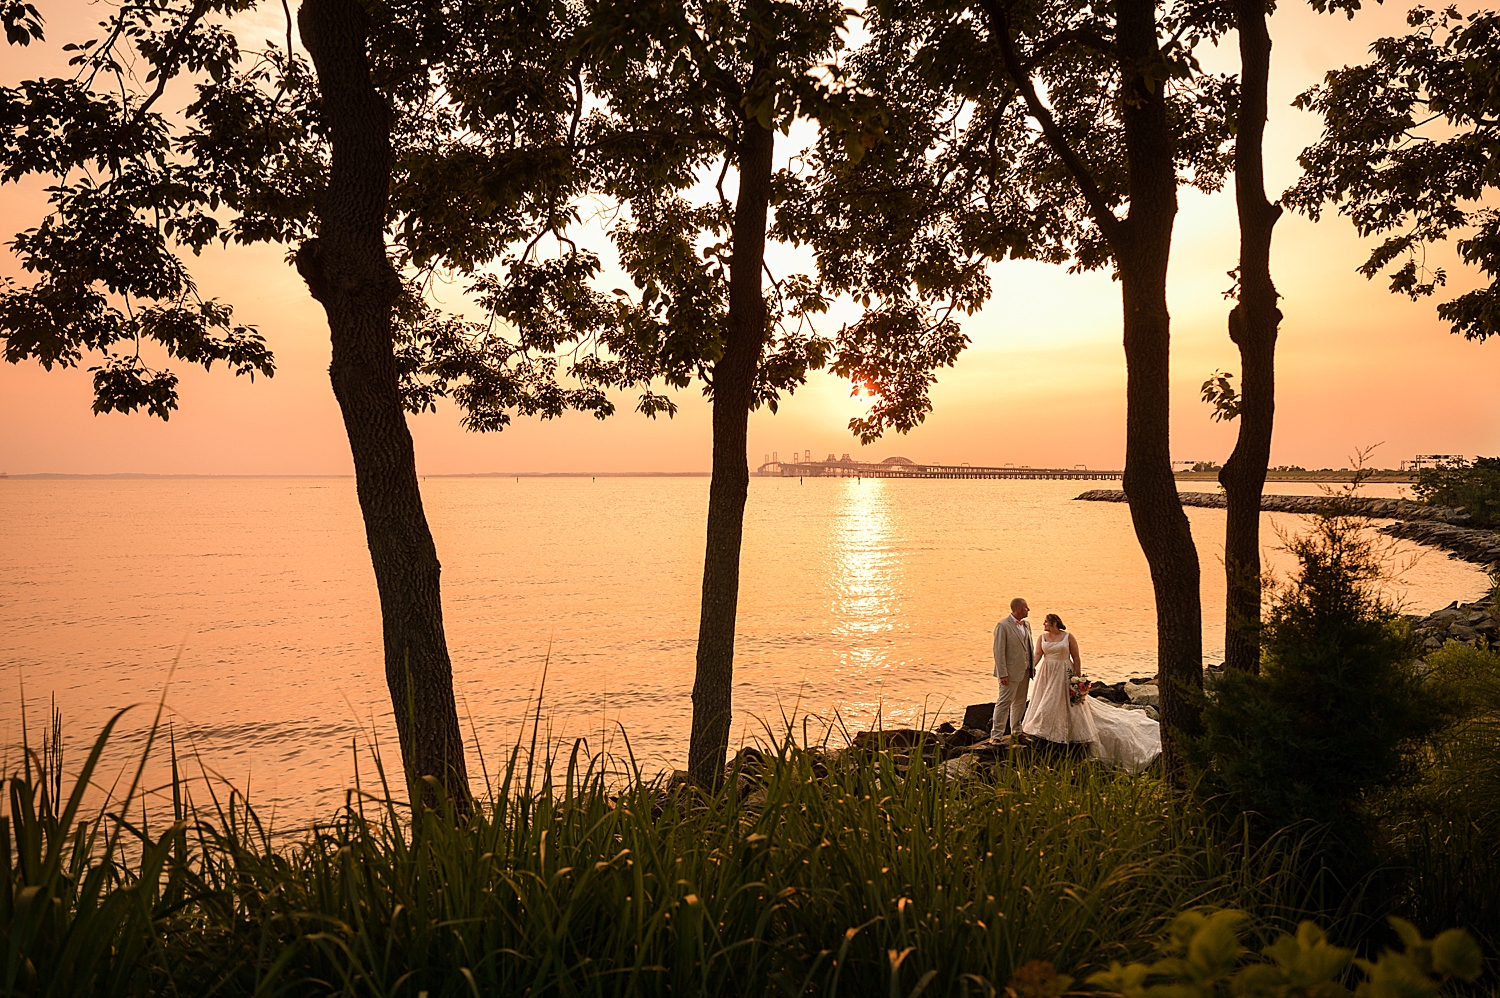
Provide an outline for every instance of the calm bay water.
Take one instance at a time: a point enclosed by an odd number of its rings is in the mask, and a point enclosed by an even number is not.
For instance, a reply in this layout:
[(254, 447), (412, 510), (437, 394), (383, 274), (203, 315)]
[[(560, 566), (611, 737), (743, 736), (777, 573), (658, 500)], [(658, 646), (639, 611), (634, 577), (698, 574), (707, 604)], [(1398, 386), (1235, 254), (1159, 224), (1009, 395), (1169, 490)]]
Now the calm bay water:
[[(22, 687), (34, 738), (53, 696), (63, 715), (72, 761), (113, 710), (136, 703), (120, 751), (133, 745), (163, 692), (174, 736), (265, 807), (300, 818), (324, 811), (353, 780), (352, 742), (377, 739), (393, 764), (398, 757), (383, 676), (377, 601), (352, 479), (10, 479), (0, 483), (0, 737), (9, 765), (21, 736)], [(1079, 639), (1087, 673), (1104, 681), (1155, 672), (1154, 604), (1147, 571), (1123, 504), (1072, 502), (1091, 483), (1035, 481), (752, 480), (748, 502), (734, 692), (737, 740), (796, 716), (813, 725), (904, 724), (993, 698), (989, 633), (1014, 594), (1028, 596), (1035, 614), (1057, 611)], [(433, 478), (422, 487), (444, 569), (445, 615), (462, 718), (472, 731), (471, 770), (478, 774), (480, 749), (491, 765), (517, 737), (547, 670), (542, 712), (556, 739), (587, 738), (591, 748), (630, 749), (648, 770), (683, 765), (689, 721), (708, 479), (589, 479)], [(1415, 613), (1477, 595), (1485, 581), (1478, 569), (1404, 543), (1394, 550), (1399, 563), (1421, 554), (1393, 592)], [(1222, 640), (1222, 511), (1189, 509), (1203, 562), (1206, 658), (1216, 662)], [(1266, 514), (1266, 543), (1302, 525), (1299, 517)], [(1272, 551), (1271, 567), (1286, 570), (1286, 558)]]

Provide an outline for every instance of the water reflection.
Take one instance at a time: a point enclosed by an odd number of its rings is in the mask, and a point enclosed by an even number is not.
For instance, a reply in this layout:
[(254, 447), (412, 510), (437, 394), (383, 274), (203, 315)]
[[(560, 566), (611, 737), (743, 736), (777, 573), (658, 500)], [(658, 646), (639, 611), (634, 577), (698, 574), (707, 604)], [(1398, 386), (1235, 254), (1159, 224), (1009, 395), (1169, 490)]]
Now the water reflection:
[(881, 480), (845, 480), (841, 484), (828, 542), (831, 634), (842, 646), (841, 663), (845, 674), (891, 668), (889, 654), (893, 632), (903, 629), (905, 576), (904, 565), (897, 541), (889, 491), (892, 483)]

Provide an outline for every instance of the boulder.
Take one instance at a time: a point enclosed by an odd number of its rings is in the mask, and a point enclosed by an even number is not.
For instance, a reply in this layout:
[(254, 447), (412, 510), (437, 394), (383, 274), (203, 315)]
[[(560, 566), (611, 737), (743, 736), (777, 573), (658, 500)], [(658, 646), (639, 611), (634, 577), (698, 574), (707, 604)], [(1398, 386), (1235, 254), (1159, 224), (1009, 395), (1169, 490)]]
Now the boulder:
[(1479, 636), (1478, 632), (1475, 628), (1460, 624), (1455, 623), (1448, 628), (1447, 633), (1450, 638), (1467, 643), (1471, 643)]
[(941, 772), (947, 779), (971, 779), (980, 775), (980, 762), (975, 753), (967, 753), (943, 762)]
[(989, 737), (988, 732), (977, 728), (964, 727), (957, 730), (947, 737), (946, 743), (949, 749), (962, 748), (985, 740)]
[(872, 731), (864, 731), (857, 733), (851, 741), (850, 748), (854, 750), (876, 750), (882, 748), (907, 747), (914, 745), (920, 740), (926, 737), (926, 733), (915, 729), (905, 728), (899, 729)]
[(988, 732), (993, 718), (995, 702), (970, 705), (966, 708), (962, 724), (963, 728), (981, 729)]
[(1128, 702), (1129, 698), (1126, 692), (1124, 682), (1110, 685), (1095, 681), (1090, 688), (1090, 695), (1114, 704), (1122, 704)]

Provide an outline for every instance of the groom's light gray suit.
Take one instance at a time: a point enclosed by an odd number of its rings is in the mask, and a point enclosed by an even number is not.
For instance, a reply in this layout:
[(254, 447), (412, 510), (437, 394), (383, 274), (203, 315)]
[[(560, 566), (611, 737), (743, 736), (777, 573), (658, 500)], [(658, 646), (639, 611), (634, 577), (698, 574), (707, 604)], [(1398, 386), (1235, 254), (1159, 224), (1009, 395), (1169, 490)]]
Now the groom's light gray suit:
[(993, 641), (994, 675), (1009, 680), (998, 685), (997, 701), (993, 714), (991, 736), (998, 739), (1006, 730), (1007, 718), (1012, 735), (1020, 732), (1028, 697), (1029, 685), (1029, 673), (1033, 665), (1034, 647), (1029, 626), (1008, 613), (995, 627)]

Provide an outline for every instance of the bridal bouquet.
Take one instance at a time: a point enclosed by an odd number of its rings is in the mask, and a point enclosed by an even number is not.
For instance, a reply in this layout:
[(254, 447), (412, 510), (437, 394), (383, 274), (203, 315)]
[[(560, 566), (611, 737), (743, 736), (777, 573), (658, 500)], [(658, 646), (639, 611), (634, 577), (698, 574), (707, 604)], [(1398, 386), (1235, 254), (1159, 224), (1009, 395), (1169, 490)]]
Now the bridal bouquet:
[(1089, 693), (1092, 683), (1087, 677), (1078, 677), (1070, 682), (1068, 688), (1068, 694), (1070, 706), (1077, 706), (1083, 703)]

